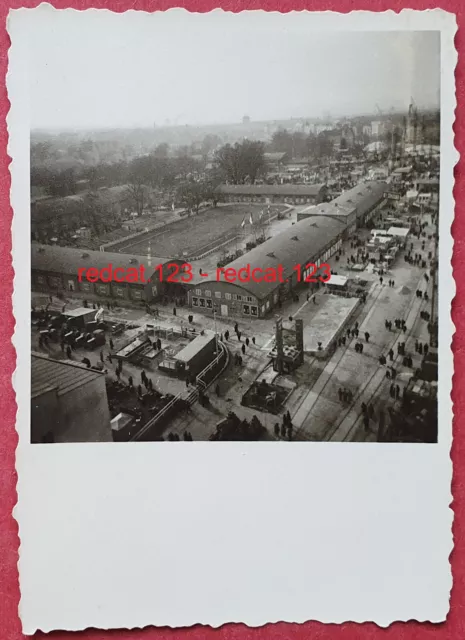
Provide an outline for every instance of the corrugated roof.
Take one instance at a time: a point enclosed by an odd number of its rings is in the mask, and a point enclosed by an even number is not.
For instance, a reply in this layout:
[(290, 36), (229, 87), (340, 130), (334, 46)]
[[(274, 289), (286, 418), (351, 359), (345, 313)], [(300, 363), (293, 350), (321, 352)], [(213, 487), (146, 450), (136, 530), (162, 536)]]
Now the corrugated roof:
[(79, 268), (95, 267), (99, 269), (106, 267), (111, 263), (115, 267), (127, 268), (132, 267), (138, 268), (142, 263), (147, 271), (154, 268), (158, 264), (165, 264), (168, 260), (164, 258), (151, 257), (151, 268), (147, 257), (135, 255), (105, 252), (37, 244), (31, 243), (31, 269), (33, 270), (53, 272), (76, 276)]
[[(331, 240), (336, 238), (346, 227), (345, 223), (340, 220), (322, 216), (321, 218), (307, 218), (296, 223), (239, 258), (225, 266), (225, 269), (232, 268), (238, 270), (250, 264), (251, 268), (260, 267), (264, 270), (270, 267), (277, 269), (278, 265), (283, 265), (284, 278), (291, 277), (294, 265), (308, 261), (313, 256), (317, 256), (321, 251)], [(280, 285), (276, 283), (251, 281), (247, 283), (235, 283), (259, 298), (263, 298)]]
[(278, 185), (231, 185), (221, 184), (218, 188), (221, 193), (228, 195), (268, 195), (291, 196), (317, 196), (325, 186), (324, 184), (312, 184), (306, 185), (302, 184), (294, 185), (290, 184)]
[(33, 353), (31, 356), (31, 398), (35, 397), (53, 389), (57, 389), (58, 395), (63, 395), (103, 375), (103, 373), (88, 368), (83, 364), (67, 361), (60, 361), (54, 360), (49, 357)]

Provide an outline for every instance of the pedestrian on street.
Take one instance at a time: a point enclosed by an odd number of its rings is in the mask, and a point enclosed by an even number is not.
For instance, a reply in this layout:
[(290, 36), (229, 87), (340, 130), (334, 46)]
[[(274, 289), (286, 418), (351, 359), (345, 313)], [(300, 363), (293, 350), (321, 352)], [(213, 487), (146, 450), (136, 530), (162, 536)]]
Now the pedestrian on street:
[(392, 348), (391, 348), (388, 353), (390, 360), (393, 361), (394, 356), (394, 352)]
[(252, 337), (252, 342), (255, 346), (256, 343), (256, 341), (255, 337)]
[(248, 337), (247, 337), (245, 342), (247, 347), (249, 346), (250, 342)]
[(362, 412), (365, 414), (367, 411), (367, 405), (363, 402), (362, 401), (361, 406)]
[(70, 345), (68, 345), (66, 349), (67, 358), (70, 359), (72, 358), (72, 351)]
[(241, 348), (243, 355), (245, 355), (246, 348), (244, 344), (242, 344), (242, 350)]
[(286, 426), (283, 421), (281, 428), (281, 437), (284, 438), (286, 437)]
[(393, 382), (390, 386), (390, 395), (393, 399), (395, 396), (395, 386)]
[(317, 303), (317, 299), (315, 294), (313, 297), (313, 302), (316, 306)]
[(423, 355), (423, 347), (422, 343), (419, 343), (418, 349), (418, 353), (421, 355)]
[(427, 353), (428, 355), (429, 347), (427, 343), (424, 343), (423, 346), (423, 352), (426, 357)]
[(239, 343), (241, 340), (241, 335), (242, 335), (240, 331), (237, 331), (237, 336)]
[(383, 283), (383, 277), (380, 277), (379, 280), (381, 286)]
[(279, 438), (280, 436), (280, 426), (278, 422), (277, 421), (274, 425), (274, 433), (276, 438)]
[(342, 401), (342, 398), (343, 392), (341, 388), (339, 388), (338, 391), (339, 401)]
[(293, 427), (292, 423), (288, 425), (287, 429), (288, 441), (291, 441), (292, 439)]
[(228, 342), (229, 338), (229, 330), (226, 330), (224, 336), (225, 334), (225, 338)]
[(365, 339), (368, 344), (370, 336), (369, 332), (365, 332)]
[(400, 395), (400, 388), (398, 384), (397, 384), (395, 388), (395, 396), (396, 400), (399, 399)]
[(234, 330), (236, 333), (237, 334), (239, 329), (238, 327), (238, 323), (236, 322), (234, 326)]

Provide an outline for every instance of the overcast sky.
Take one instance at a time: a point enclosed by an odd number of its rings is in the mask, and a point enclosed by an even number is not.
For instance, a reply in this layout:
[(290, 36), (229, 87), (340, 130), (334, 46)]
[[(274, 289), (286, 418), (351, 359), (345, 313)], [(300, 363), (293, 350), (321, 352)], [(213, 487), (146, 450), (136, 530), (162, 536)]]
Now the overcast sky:
[(439, 106), (439, 32), (386, 32), (310, 31), (305, 21), (282, 20), (281, 14), (249, 19), (245, 15), (168, 13), (119, 15), (108, 12), (39, 11), (28, 13), (31, 122), (33, 128), (77, 128), (150, 126), (156, 123), (202, 124), (239, 121), (245, 113), (255, 120), (295, 117), (320, 117), (329, 112), (333, 116), (375, 112), (376, 103), (382, 110), (407, 108), (411, 97), (421, 107)]

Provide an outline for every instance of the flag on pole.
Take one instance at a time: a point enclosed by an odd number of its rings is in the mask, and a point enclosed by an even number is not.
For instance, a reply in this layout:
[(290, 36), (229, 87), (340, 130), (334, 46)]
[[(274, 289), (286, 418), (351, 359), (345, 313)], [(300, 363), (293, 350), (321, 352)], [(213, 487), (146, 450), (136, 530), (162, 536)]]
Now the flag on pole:
[(245, 222), (246, 224), (245, 219), (245, 217), (244, 217), (242, 222), (241, 223), (241, 228), (244, 228), (245, 226)]
[(252, 214), (250, 212), (249, 221), (252, 226), (253, 224)]

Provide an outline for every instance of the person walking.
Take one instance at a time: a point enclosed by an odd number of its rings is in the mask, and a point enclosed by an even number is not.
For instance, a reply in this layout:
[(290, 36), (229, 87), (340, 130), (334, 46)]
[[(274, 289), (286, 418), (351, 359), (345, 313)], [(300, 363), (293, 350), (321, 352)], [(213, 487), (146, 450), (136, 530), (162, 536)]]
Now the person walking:
[(368, 344), (370, 336), (369, 332), (365, 332), (365, 339)]
[(252, 337), (252, 342), (255, 346), (256, 343), (256, 341), (255, 337)]
[(278, 422), (277, 421), (274, 425), (274, 433), (276, 438), (279, 438), (280, 436), (280, 426)]
[(247, 337), (245, 341), (247, 347), (249, 346), (250, 342), (249, 338)]
[(241, 348), (243, 356), (244, 354), (245, 356), (246, 349), (245, 344), (242, 344), (242, 348)]

